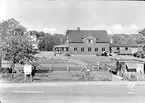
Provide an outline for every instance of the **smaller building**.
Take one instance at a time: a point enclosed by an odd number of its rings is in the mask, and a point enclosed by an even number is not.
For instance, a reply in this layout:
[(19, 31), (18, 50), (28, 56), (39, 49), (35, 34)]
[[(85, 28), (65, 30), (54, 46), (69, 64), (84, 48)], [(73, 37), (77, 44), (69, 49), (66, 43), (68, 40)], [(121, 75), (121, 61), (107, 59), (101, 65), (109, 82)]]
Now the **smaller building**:
[(110, 53), (117, 53), (119, 55), (132, 55), (138, 51), (141, 51), (142, 50), (142, 46), (138, 45), (134, 42), (129, 42), (131, 43), (123, 43), (125, 44), (121, 43), (110, 43)]
[(111, 59), (116, 61), (116, 71), (112, 71), (114, 72), (110, 71), (113, 73), (113, 72), (119, 76), (123, 77), (125, 79), (131, 79), (131, 75), (135, 76), (134, 80), (135, 79), (139, 80), (140, 77), (142, 80), (142, 76), (144, 76), (145, 72), (145, 60), (143, 59), (136, 58), (131, 56), (116, 56), (118, 57), (114, 57)]
[(61, 45), (57, 45), (53, 47), (53, 50), (55, 55), (58, 54), (62, 54), (69, 53), (69, 45), (67, 44), (63, 44)]
[(126, 70), (127, 68), (127, 72), (135, 72), (143, 74), (145, 74), (145, 69), (144, 71), (145, 67), (144, 69), (145, 64), (140, 62), (141, 63), (135, 63), (131, 62), (133, 63), (126, 63), (127, 67)]

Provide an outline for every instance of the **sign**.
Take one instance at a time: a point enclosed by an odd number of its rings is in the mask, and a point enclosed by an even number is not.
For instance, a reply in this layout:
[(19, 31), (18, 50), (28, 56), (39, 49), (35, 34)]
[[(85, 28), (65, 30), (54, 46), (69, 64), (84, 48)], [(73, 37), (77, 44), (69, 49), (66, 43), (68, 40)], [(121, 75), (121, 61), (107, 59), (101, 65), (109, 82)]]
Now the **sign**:
[(31, 74), (32, 70), (32, 65), (30, 65), (26, 64), (25, 66), (24, 64), (24, 71), (25, 75), (30, 74)]

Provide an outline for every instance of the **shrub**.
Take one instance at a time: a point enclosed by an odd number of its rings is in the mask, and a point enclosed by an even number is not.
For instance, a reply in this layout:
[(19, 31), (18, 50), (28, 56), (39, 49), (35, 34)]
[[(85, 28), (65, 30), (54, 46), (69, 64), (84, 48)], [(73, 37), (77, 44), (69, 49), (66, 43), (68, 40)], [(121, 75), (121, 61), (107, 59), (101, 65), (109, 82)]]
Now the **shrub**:
[(131, 81), (137, 81), (137, 76), (133, 74), (132, 73), (129, 79)]
[(108, 56), (108, 54), (105, 50), (105, 52), (103, 52), (102, 51), (101, 56)]
[(133, 56), (136, 57), (137, 57), (137, 53), (134, 53)]
[(77, 80), (85, 80), (85, 75), (82, 73), (78, 74), (75, 74), (71, 77), (75, 77), (79, 79)]
[(102, 56), (99, 54), (99, 53), (95, 55), (97, 56)]
[(69, 56), (70, 58), (71, 54), (69, 53), (67, 53), (63, 56)]
[(144, 51), (139, 51), (135, 53), (132, 55), (135, 57), (141, 58), (145, 58), (145, 54)]

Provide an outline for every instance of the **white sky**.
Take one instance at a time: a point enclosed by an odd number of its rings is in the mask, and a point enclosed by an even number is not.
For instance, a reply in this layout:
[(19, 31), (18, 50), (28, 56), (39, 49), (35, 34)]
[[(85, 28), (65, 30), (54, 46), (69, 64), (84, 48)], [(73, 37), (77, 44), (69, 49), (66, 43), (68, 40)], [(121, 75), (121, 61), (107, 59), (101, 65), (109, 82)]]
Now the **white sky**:
[(68, 29), (75, 29), (79, 26), (82, 29), (89, 29), (94, 30), (103, 29), (107, 30), (107, 32), (111, 34), (114, 33), (137, 33), (138, 30), (145, 28), (145, 2), (129, 1), (101, 1), (89, 0), (91, 1), (79, 0), (48, 0), (0, 0), (0, 21), (5, 19), (12, 18), (12, 17), (19, 21), (29, 30), (35, 30), (54, 33), (55, 32), (64, 33)]

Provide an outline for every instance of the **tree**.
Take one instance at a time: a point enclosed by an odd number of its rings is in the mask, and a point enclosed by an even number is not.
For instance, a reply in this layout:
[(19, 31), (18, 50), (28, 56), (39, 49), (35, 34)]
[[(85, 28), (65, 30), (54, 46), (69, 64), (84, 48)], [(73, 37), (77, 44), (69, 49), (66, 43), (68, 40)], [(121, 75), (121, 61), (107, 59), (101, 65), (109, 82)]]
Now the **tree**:
[(125, 44), (134, 42), (138, 44), (140, 44), (145, 43), (145, 37), (144, 39), (143, 35), (139, 34), (129, 34), (131, 35), (123, 34), (113, 34), (115, 35), (110, 35), (110, 38), (113, 40), (114, 44), (117, 43), (124, 43)]
[(145, 28), (140, 30), (139, 29), (138, 33), (143, 35), (144, 37), (145, 35)]
[(61, 34), (55, 34), (53, 35), (54, 39), (54, 45), (58, 45), (66, 43), (65, 42), (65, 35)]
[(115, 35), (110, 35), (110, 39), (111, 37), (114, 43), (118, 43), (127, 44), (128, 42), (132, 42), (133, 40), (134, 39), (130, 38), (130, 35), (122, 34), (113, 34)]
[(52, 51), (53, 50), (53, 46), (63, 44), (64, 42), (65, 36), (62, 34), (56, 34), (52, 35), (49, 33), (40, 32), (39, 34), (40, 36), (38, 38), (39, 42), (38, 46), (39, 44), (38, 48), (39, 46), (39, 50)]
[(15, 64), (19, 63), (20, 64), (31, 63), (35, 60), (38, 59), (33, 55), (37, 53), (37, 52), (32, 45), (30, 36), (29, 35), (26, 31), (26, 28), (21, 25), (20, 24), (17, 20), (13, 19), (9, 19), (0, 23), (0, 41), (1, 39), (0, 46), (0, 54), (1, 54), (3, 59), (8, 61), (12, 61), (11, 68), (12, 66), (12, 73), (13, 75), (13, 71), (15, 67)]
[(138, 44), (142, 44), (145, 43), (145, 39), (143, 35), (139, 34), (132, 34), (134, 35), (130, 35), (133, 40)]
[(143, 29), (138, 32), (140, 34), (138, 36), (140, 37), (140, 41), (142, 45), (143, 44), (145, 43), (145, 36), (144, 38), (145, 34), (145, 28)]
[(39, 39), (39, 43), (38, 46), (39, 50), (50, 51), (51, 51), (52, 43), (52, 35), (48, 33), (40, 32), (45, 34), (41, 36), (37, 39)]

